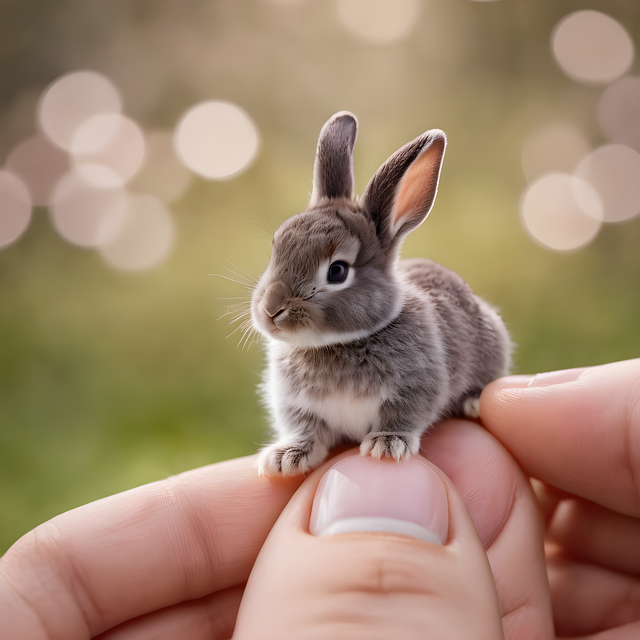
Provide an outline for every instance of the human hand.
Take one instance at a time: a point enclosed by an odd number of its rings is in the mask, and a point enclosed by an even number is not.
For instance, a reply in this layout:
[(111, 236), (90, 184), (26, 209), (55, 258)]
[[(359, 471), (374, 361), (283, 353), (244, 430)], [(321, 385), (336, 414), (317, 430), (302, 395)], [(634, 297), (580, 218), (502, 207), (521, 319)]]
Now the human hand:
[(213, 640), (231, 637), (244, 585), (264, 539), (303, 478), (278, 479), (268, 483), (258, 477), (253, 456), (204, 467), (92, 503), (56, 517), (23, 537), (0, 560), (0, 640), (76, 640), (98, 637), (102, 640), (182, 640)]
[[(506, 638), (547, 637), (552, 625), (541, 544), (541, 526), (528, 482), (501, 445), (475, 424), (455, 420), (423, 441), (429, 458), (449, 475), (427, 469), (448, 493), (448, 539), (444, 547), (385, 533), (358, 533), (322, 538), (307, 533), (314, 492), (331, 461), (311, 475), (299, 493), (289, 502), (301, 479), (258, 479), (252, 457), (200, 469), (93, 503), (58, 517), (27, 535), (0, 560), (0, 637), (12, 640), (97, 637), (106, 640), (229, 638), (249, 574), (261, 546), (282, 509), (287, 506), (260, 555), (242, 606), (235, 638), (308, 637), (316, 630), (342, 627), (342, 637), (358, 637), (358, 631), (375, 638), (390, 630), (393, 637), (409, 638), (430, 629), (444, 637), (500, 638), (503, 631)], [(354, 578), (373, 575), (372, 583), (360, 583)], [(358, 457), (365, 465), (373, 461)]]
[[(423, 440), (423, 450), (433, 465), (419, 458), (401, 464), (391, 460), (377, 461), (350, 451), (321, 466), (303, 483), (272, 530), (253, 569), (239, 610), (235, 639), (398, 638), (506, 639), (549, 638), (553, 632), (542, 545), (542, 521), (528, 481), (503, 447), (477, 424), (453, 419)], [(380, 531), (399, 531), (429, 538), (416, 524), (421, 524), (439, 539), (440, 544)], [(407, 527), (386, 521), (385, 517), (411, 521)], [(361, 516), (374, 516), (374, 522), (360, 520)]]
[(623, 640), (640, 638), (640, 359), (594, 367), (501, 379), (488, 386), (481, 396), (480, 413), (483, 425), (507, 447), (528, 475), (539, 480), (536, 491), (546, 516), (546, 556), (556, 632), (559, 636)]

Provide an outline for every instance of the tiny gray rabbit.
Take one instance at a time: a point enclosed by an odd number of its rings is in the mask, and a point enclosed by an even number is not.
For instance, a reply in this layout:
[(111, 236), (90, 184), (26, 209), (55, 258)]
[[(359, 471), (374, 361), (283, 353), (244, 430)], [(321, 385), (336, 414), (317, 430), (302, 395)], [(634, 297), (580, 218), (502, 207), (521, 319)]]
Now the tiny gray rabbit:
[(341, 441), (360, 441), (360, 452), (377, 458), (390, 457), (400, 460), (419, 451), (421, 434), (443, 418), (453, 415), (477, 416), (479, 394), (485, 385), (509, 371), (512, 345), (500, 315), (473, 293), (462, 277), (427, 259), (398, 260), (403, 238), (425, 220), (434, 202), (446, 143), (445, 133), (434, 128), (399, 149), (378, 169), (359, 200), (353, 200), (353, 156), (358, 120), (349, 112), (336, 113), (321, 129), (315, 159), (312, 194), (308, 209), (286, 220), (274, 234), (271, 261), (252, 293), (251, 312), (254, 326), (267, 340), (267, 366), (261, 392), (272, 417), (276, 440), (259, 452), (259, 473), (264, 476), (301, 474), (315, 468), (325, 459), (330, 448)]

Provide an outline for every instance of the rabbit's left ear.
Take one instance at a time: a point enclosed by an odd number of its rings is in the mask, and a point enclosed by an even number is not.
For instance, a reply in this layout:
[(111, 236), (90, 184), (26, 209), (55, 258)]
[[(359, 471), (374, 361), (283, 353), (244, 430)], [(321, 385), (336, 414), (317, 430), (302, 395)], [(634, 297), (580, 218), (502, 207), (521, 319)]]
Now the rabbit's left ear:
[(313, 189), (309, 206), (312, 207), (318, 204), (320, 200), (327, 198), (331, 199), (345, 197), (352, 198), (354, 180), (353, 163), (353, 151), (357, 134), (357, 118), (345, 110), (334, 115), (325, 124), (320, 132), (314, 166)]
[(446, 136), (441, 130), (435, 129), (426, 132), (394, 153), (378, 170), (369, 183), (361, 200), (361, 204), (371, 215), (376, 225), (379, 237), (387, 244), (400, 240), (408, 233), (420, 225), (428, 216), (436, 196), (440, 172), (446, 145)]

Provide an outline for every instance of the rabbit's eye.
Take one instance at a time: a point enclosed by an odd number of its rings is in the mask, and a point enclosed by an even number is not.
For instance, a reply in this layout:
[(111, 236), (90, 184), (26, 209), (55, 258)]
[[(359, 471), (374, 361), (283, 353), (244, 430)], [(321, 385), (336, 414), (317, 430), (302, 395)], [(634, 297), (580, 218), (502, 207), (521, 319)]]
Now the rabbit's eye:
[(349, 266), (346, 262), (342, 261), (337, 261), (332, 263), (329, 267), (327, 275), (327, 281), (330, 283), (341, 283), (345, 281), (347, 277)]

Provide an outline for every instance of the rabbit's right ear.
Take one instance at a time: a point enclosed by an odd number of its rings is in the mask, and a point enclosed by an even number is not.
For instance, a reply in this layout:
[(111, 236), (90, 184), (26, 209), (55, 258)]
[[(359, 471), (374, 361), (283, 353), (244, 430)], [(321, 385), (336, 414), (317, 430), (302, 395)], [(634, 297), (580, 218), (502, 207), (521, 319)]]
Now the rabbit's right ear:
[(313, 207), (325, 198), (333, 199), (343, 197), (352, 198), (354, 180), (353, 167), (353, 151), (357, 134), (357, 118), (346, 110), (335, 114), (326, 122), (320, 133), (318, 143), (314, 167), (313, 190), (309, 206)]
[(405, 235), (421, 224), (429, 214), (436, 196), (440, 172), (446, 145), (446, 136), (441, 130), (435, 129), (426, 132), (397, 151), (380, 167), (369, 183), (361, 199), (361, 204), (369, 213), (376, 224), (378, 235), (387, 246), (403, 239)]

